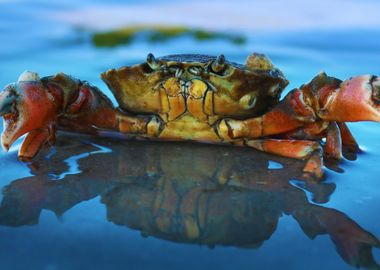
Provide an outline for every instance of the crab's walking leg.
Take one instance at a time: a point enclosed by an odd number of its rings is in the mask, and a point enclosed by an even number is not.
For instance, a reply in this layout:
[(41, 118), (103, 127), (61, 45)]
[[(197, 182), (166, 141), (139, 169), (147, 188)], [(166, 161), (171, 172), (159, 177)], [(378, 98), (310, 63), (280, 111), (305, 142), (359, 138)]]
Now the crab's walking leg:
[(157, 137), (161, 131), (163, 127), (163, 123), (159, 117), (154, 115), (148, 116), (130, 116), (119, 113), (118, 112), (117, 117), (118, 124), (117, 127), (118, 131), (125, 134), (139, 134), (146, 137)]
[(317, 178), (317, 179), (321, 179), (323, 175), (322, 166), (323, 166), (322, 153), (322, 149), (319, 143), (317, 142), (305, 140), (297, 140), (275, 139), (249, 139), (245, 141), (247, 145), (261, 151), (282, 156), (286, 157), (299, 159), (304, 160), (308, 160), (303, 170), (306, 175), (310, 175)]
[(356, 154), (360, 152), (360, 149), (358, 144), (345, 123), (341, 123), (337, 122), (338, 126), (340, 130), (341, 138), (342, 142), (343, 156), (348, 159), (351, 160), (355, 160), (356, 158)]
[(342, 156), (342, 150), (341, 152), (342, 146), (342, 141), (341, 137), (340, 130), (336, 122), (331, 122), (328, 127), (327, 129), (326, 142), (324, 149), (324, 155), (325, 155), (327, 159), (331, 159), (340, 160)]
[(316, 118), (315, 114), (311, 107), (304, 103), (301, 91), (296, 90), (289, 93), (286, 98), (273, 109), (262, 116), (244, 120), (228, 119), (224, 119), (218, 124), (217, 129), (219, 136), (226, 141), (231, 141), (242, 138), (245, 139), (247, 145), (262, 151), (291, 158), (302, 159), (308, 160), (303, 170), (307, 174), (314, 176), (318, 179), (321, 179), (323, 174), (322, 168), (323, 164), (322, 157), (322, 148), (318, 142), (309, 140), (281, 139), (266, 139), (267, 136), (282, 134), (292, 131), (304, 126), (305, 124), (314, 122)]
[(74, 118), (62, 118), (57, 121), (57, 125), (58, 129), (63, 129), (67, 130), (87, 133), (100, 134), (104, 131), (119, 132), (124, 134), (139, 135), (146, 137), (156, 137), (162, 129), (162, 121), (158, 116), (152, 115), (129, 115), (119, 110), (108, 104), (103, 104), (103, 106), (99, 106), (95, 111), (89, 111)]

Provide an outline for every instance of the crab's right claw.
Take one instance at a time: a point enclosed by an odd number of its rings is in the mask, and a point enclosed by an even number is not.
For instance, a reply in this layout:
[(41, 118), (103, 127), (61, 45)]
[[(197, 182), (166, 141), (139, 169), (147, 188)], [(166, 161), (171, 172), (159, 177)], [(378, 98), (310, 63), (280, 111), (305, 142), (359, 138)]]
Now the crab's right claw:
[(324, 120), (329, 121), (346, 122), (371, 121), (380, 122), (380, 77), (369, 75), (363, 75), (361, 76), (356, 76), (342, 82), (338, 88), (334, 89), (334, 87), (322, 87), (319, 94), (320, 98), (319, 102), (322, 107), (318, 114)]
[(19, 81), (15, 83), (7, 85), (0, 93), (0, 115), (4, 120), (4, 127), (1, 139), (1, 143), (4, 150), (8, 151), (12, 144), (21, 136), (27, 134), (19, 150), (19, 158), (22, 160), (28, 160), (35, 156), (40, 149), (45, 143), (53, 138), (54, 134), (52, 126), (57, 115), (57, 106), (55, 98), (46, 88), (37, 77), (29, 73), (28, 76), (20, 77)]

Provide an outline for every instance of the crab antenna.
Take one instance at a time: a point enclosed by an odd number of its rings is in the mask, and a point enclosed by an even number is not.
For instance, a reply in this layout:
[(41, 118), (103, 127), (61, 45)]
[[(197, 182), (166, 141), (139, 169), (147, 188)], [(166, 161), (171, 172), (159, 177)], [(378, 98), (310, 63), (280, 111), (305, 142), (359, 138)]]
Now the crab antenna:
[(154, 70), (158, 68), (158, 62), (157, 60), (152, 53), (149, 53), (147, 56), (147, 60), (146, 60), (149, 66)]
[(225, 57), (222, 53), (221, 55), (219, 55), (215, 61), (214, 61), (212, 65), (212, 69), (216, 72), (220, 72), (225, 66)]

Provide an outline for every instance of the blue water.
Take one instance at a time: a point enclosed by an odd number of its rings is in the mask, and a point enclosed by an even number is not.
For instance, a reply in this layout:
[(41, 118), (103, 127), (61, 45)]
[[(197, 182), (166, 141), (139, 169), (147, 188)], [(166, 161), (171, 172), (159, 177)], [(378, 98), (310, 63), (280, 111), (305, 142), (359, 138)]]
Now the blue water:
[[(301, 162), (266, 155), (242, 148), (169, 143), (122, 142), (115, 140), (62, 135), (58, 139), (57, 146), (40, 154), (32, 163), (17, 162), (17, 143), (9, 153), (0, 153), (0, 269), (292, 269), (352, 269), (335, 246), (356, 238), (353, 229), (366, 239), (380, 236), (379, 216), (380, 210), (379, 168), (380, 156), (380, 125), (376, 123), (354, 123), (349, 125), (363, 150), (356, 161), (343, 160), (340, 166), (345, 172), (339, 173), (326, 169), (327, 180), (320, 185), (298, 181)], [(309, 80), (323, 69), (329, 74), (343, 79), (358, 74), (380, 74), (380, 32), (379, 28), (315, 30), (254, 32), (242, 30), (247, 36), (247, 44), (236, 45), (220, 40), (200, 42), (185, 37), (161, 43), (136, 42), (126, 47), (96, 49), (91, 43), (88, 32), (72, 25), (47, 18), (47, 14), (57, 10), (75, 10), (91, 5), (89, 0), (79, 4), (69, 0), (64, 3), (43, 1), (0, 2), (0, 86), (15, 81), (20, 73), (26, 69), (38, 71), (43, 77), (61, 71), (96, 84), (112, 97), (98, 74), (109, 68), (138, 63), (144, 60), (149, 51), (158, 56), (176, 53), (224, 54), (232, 61), (243, 62), (248, 54), (254, 51), (266, 53), (291, 81), (288, 90)], [(341, 229), (342, 237), (332, 242), (331, 235), (340, 225), (352, 230)], [(373, 256), (380, 263), (380, 251), (374, 247)], [(363, 258), (371, 252), (364, 247)], [(361, 264), (369, 263), (367, 257)]]

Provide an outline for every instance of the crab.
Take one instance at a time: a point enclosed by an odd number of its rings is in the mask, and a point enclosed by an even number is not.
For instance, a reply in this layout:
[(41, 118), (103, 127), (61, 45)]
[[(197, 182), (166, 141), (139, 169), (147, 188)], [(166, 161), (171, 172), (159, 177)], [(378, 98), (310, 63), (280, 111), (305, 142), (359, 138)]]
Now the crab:
[(138, 139), (167, 140), (187, 140), (199, 142), (245, 146), (273, 154), (291, 158), (307, 160), (303, 169), (305, 177), (323, 179), (323, 162), (329, 160), (338, 161), (345, 157), (353, 160), (360, 149), (345, 122), (366, 121), (380, 121), (380, 78), (372, 75), (356, 76), (344, 81), (320, 73), (308, 83), (292, 90), (281, 100), (281, 93), (289, 83), (281, 72), (265, 55), (254, 53), (249, 55), (244, 65), (228, 61), (223, 55), (216, 57), (204, 55), (173, 55), (157, 58), (149, 53), (144, 63), (106, 71), (101, 76), (112, 92), (119, 105), (118, 109), (96, 86), (62, 73), (41, 78), (37, 73), (27, 71), (21, 74), (17, 82), (7, 85), (0, 94), (0, 114), (4, 119), (4, 130), (1, 138), (2, 146), (6, 151), (22, 135), (27, 134), (19, 150), (19, 160), (30, 161), (43, 146), (54, 144), (56, 130), (102, 135), (111, 132), (122, 133)]

